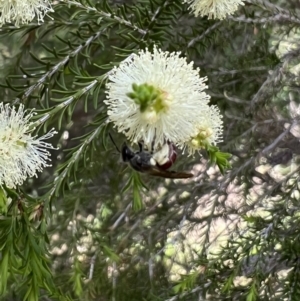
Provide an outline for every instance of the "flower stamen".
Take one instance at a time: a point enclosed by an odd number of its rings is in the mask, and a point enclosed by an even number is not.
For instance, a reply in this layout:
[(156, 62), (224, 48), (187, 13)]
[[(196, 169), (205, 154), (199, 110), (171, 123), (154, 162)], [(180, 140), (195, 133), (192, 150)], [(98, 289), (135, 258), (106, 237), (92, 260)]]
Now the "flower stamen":
[(205, 83), (208, 78), (199, 76), (199, 68), (193, 69), (193, 62), (187, 63), (186, 59), (181, 57), (181, 53), (172, 53), (158, 49), (155, 45), (152, 53), (148, 49), (140, 51), (132, 60), (125, 60), (109, 74), (109, 78), (106, 103), (108, 107), (108, 115), (110, 120), (118, 129), (118, 131), (124, 133), (130, 141), (134, 143), (143, 140), (145, 145), (148, 149), (156, 148), (167, 141), (171, 141), (175, 144), (180, 145), (189, 139), (198, 125), (199, 117), (206, 113), (210, 96), (203, 91), (208, 87)]
[(35, 114), (30, 111), (27, 115), (23, 105), (20, 105), (16, 111), (15, 107), (11, 107), (7, 104), (0, 103), (0, 186), (5, 185), (10, 188), (14, 188), (18, 185), (21, 185), (28, 177), (37, 176), (37, 171), (42, 171), (44, 167), (49, 166), (46, 162), (50, 160), (50, 154), (47, 149), (53, 149), (51, 144), (44, 142), (44, 140), (52, 137), (56, 132), (52, 130), (42, 137), (31, 136), (31, 132), (32, 132), (30, 118)]

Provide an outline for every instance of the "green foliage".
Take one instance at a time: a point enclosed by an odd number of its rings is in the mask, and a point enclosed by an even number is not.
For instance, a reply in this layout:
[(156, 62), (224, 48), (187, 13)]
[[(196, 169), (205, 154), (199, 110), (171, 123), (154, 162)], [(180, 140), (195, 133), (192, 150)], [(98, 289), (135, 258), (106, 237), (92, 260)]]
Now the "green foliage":
[(206, 145), (206, 149), (208, 153), (209, 157), (211, 163), (217, 164), (221, 173), (224, 174), (225, 170), (232, 167), (228, 160), (229, 159), (231, 158), (231, 154), (229, 153), (224, 153), (219, 151), (219, 148), (211, 145)]
[(248, 291), (246, 301), (256, 301), (257, 299), (258, 292), (257, 289), (255, 282), (256, 281), (254, 281), (251, 286), (249, 292)]
[(54, 297), (60, 300), (69, 300), (69, 297), (63, 295), (56, 287), (53, 281), (53, 277), (49, 265), (49, 256), (47, 248), (48, 240), (46, 229), (46, 220), (43, 214), (44, 206), (43, 202), (37, 203), (35, 199), (22, 197), (11, 194), (9, 208), (7, 214), (2, 216), (0, 220), (1, 228), (1, 234), (0, 241), (2, 258), (0, 266), (1, 272), (1, 278), (0, 295), (6, 293), (8, 283), (10, 278), (13, 278), (16, 284), (16, 288), (25, 292), (22, 300), (39, 300), (40, 291), (41, 287)]
[(82, 283), (83, 271), (81, 270), (80, 263), (76, 258), (75, 260), (74, 267), (74, 271), (70, 279), (70, 280), (73, 284), (73, 289), (76, 296), (80, 297), (82, 294), (83, 290)]
[(144, 208), (143, 199), (142, 201), (141, 193), (141, 189), (144, 188), (148, 190), (147, 186), (142, 182), (141, 177), (139, 173), (135, 171), (132, 171), (130, 176), (122, 191), (124, 193), (125, 193), (132, 187), (133, 198), (132, 203), (132, 207), (134, 211), (138, 211)]
[(190, 290), (195, 286), (197, 278), (198, 278), (199, 274), (198, 272), (192, 272), (191, 274), (187, 275), (182, 275), (182, 278), (178, 284), (173, 287), (175, 294), (181, 293), (187, 290)]

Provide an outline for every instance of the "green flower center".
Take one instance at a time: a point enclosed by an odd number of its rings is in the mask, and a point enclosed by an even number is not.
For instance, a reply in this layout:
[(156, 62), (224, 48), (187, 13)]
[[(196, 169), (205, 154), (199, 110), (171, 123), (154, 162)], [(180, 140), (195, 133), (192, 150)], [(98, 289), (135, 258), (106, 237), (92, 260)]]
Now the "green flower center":
[(134, 84), (132, 86), (133, 92), (127, 93), (127, 96), (131, 98), (134, 102), (140, 106), (140, 112), (143, 113), (152, 113), (157, 114), (161, 112), (164, 112), (169, 108), (168, 101), (166, 98), (166, 93), (158, 88), (154, 86), (145, 83), (140, 85)]

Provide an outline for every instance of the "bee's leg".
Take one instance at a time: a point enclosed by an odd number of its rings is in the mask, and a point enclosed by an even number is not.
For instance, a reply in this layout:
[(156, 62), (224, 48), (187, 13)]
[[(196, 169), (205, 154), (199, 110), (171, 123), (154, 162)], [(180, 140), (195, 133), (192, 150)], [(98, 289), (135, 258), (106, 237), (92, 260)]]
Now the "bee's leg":
[(119, 153), (121, 153), (120, 149), (119, 149), (114, 140), (112, 137), (112, 136), (109, 132), (108, 134), (112, 142), (116, 148)]
[(139, 148), (139, 152), (142, 152), (143, 150), (143, 143), (142, 142), (138, 142)]
[(153, 154), (154, 153), (154, 149), (156, 137), (156, 130), (155, 128), (155, 133), (154, 138), (151, 144), (151, 148), (150, 153)]
[(152, 141), (151, 144), (151, 148), (150, 153), (153, 154), (154, 152), (154, 147), (155, 141)]

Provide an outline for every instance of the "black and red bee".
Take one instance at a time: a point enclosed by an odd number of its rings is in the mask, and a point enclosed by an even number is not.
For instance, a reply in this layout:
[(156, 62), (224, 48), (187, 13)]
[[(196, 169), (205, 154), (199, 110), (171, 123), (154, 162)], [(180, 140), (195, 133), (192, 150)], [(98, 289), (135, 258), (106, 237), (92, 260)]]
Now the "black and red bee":
[(124, 142), (120, 151), (112, 138), (113, 137), (109, 134), (112, 141), (118, 151), (121, 155), (123, 162), (129, 163), (132, 168), (137, 171), (143, 173), (149, 174), (153, 176), (164, 177), (162, 178), (182, 179), (189, 178), (193, 177), (193, 174), (184, 172), (172, 171), (167, 170), (173, 165), (177, 157), (176, 149), (174, 144), (170, 142), (165, 143), (159, 151), (152, 153), (143, 149), (143, 144), (139, 142), (139, 151), (134, 152), (129, 146)]

